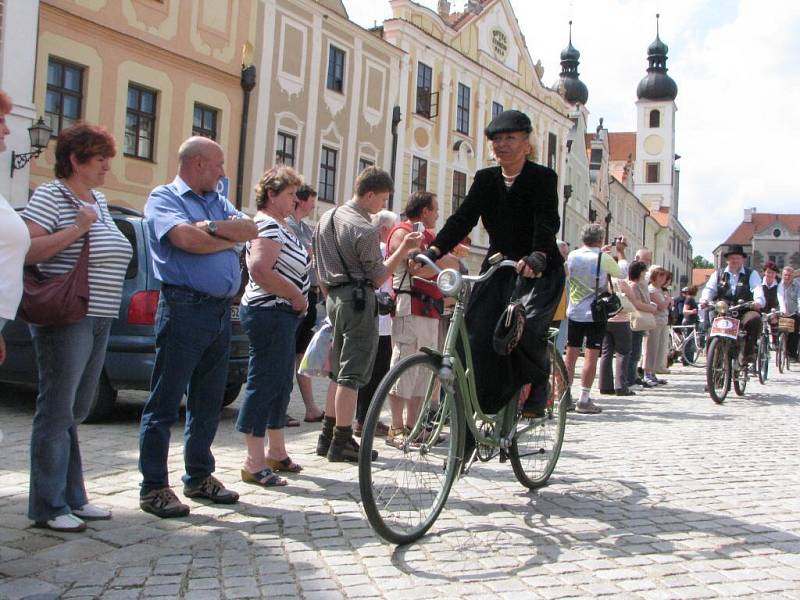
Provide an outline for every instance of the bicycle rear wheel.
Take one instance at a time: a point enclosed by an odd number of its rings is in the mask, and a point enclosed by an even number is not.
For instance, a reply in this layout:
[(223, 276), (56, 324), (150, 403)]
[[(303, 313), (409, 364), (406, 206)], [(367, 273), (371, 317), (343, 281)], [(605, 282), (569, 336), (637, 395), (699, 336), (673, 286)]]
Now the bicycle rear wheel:
[(731, 360), (728, 353), (726, 344), (719, 338), (714, 338), (709, 342), (706, 369), (707, 389), (712, 399), (719, 404), (723, 403), (730, 389), (731, 383)]
[(784, 338), (782, 352), (782, 357), (784, 369), (786, 372), (790, 371), (790, 358), (788, 350), (789, 350), (788, 344), (789, 336), (788, 332), (783, 334)]
[(742, 367), (739, 371), (734, 374), (734, 378), (733, 383), (734, 390), (737, 396), (744, 396), (748, 380), (748, 370), (751, 366), (749, 364)]
[(786, 355), (787, 345), (787, 341), (788, 337), (786, 333), (780, 333), (779, 338), (778, 344), (776, 350), (776, 355), (775, 359), (778, 370), (781, 375), (784, 371), (784, 356)]
[(570, 391), (565, 366), (561, 358), (551, 341), (548, 345), (550, 361), (550, 375), (548, 381), (548, 404), (543, 418), (526, 419), (521, 417), (517, 423), (517, 431), (509, 451), (509, 455), (514, 474), (521, 484), (531, 489), (535, 489), (544, 486), (549, 479), (559, 458), (564, 436), (567, 409)]
[[(465, 425), (464, 411), (457, 389), (455, 395), (441, 393), (442, 385), (439, 375), (439, 358), (418, 352), (398, 362), (384, 377), (374, 395), (364, 424), (359, 462), (359, 486), (364, 509), (369, 522), (378, 535), (394, 544), (406, 544), (422, 537), (433, 524), (443, 508), (462, 463)], [(392, 441), (375, 436), (378, 422), (392, 423), (392, 403), (404, 413), (409, 409), (393, 395), (395, 389), (404, 394), (423, 393), (420, 413), (414, 422), (410, 433), (418, 432), (414, 439), (408, 435), (397, 437)], [(379, 456), (376, 460), (371, 459), (373, 447), (378, 450)]]

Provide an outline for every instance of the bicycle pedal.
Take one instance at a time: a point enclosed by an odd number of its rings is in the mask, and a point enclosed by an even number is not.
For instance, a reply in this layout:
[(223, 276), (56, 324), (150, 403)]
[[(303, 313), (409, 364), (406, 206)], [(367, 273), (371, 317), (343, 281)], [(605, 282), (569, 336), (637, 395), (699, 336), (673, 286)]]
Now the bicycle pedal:
[(501, 449), (499, 455), (499, 463), (503, 463), (507, 462), (508, 458), (508, 455), (506, 450), (505, 449)]

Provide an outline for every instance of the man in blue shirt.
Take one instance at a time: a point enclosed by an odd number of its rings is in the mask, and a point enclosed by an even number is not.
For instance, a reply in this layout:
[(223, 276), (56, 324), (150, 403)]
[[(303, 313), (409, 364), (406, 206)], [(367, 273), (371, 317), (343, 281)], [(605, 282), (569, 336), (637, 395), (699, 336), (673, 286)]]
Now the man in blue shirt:
[(228, 367), (231, 329), (230, 316), (231, 299), (240, 288), (238, 245), (257, 236), (257, 226), (216, 192), (217, 183), (224, 174), (224, 155), (221, 147), (210, 139), (192, 136), (180, 146), (178, 175), (172, 183), (160, 186), (152, 191), (145, 207), (146, 226), (155, 275), (162, 283), (156, 323), (156, 354), (149, 399), (143, 410), (140, 428), (140, 470), (143, 476), (140, 494), (140, 508), (162, 518), (187, 516), (190, 507), (180, 502), (169, 486), (167, 464), (171, 426), (177, 421), (182, 397), (187, 392), (184, 457), (185, 461), (184, 495), (193, 498), (204, 498), (216, 503), (230, 504), (238, 501), (238, 493), (227, 489), (212, 474), (216, 465), (210, 448), (219, 422)]

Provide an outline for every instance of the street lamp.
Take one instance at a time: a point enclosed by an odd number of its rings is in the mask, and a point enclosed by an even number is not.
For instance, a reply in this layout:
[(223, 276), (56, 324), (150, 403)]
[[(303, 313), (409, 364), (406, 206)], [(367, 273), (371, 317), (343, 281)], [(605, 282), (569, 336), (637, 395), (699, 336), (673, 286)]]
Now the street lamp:
[(11, 159), (11, 171), (10, 176), (13, 177), (14, 171), (24, 167), (34, 158), (38, 158), (48, 145), (52, 134), (52, 130), (44, 121), (41, 116), (38, 121), (28, 129), (30, 140), (30, 145), (34, 150), (30, 152), (18, 154), (12, 150)]
[(610, 211), (605, 215), (604, 219), (605, 223), (605, 243), (608, 244), (609, 240), (609, 231), (610, 223), (612, 220), (612, 215)]
[(256, 84), (256, 68), (252, 63), (253, 47), (250, 42), (246, 42), (243, 46), (242, 53), (242, 65), (240, 77), (240, 85), (243, 91), (242, 119), (241, 117), (238, 158), (237, 165), (236, 198), (236, 209), (242, 209), (242, 188), (246, 143), (248, 126), (250, 93), (254, 88)]
[[(573, 188), (571, 184), (566, 184), (563, 188), (563, 197), (564, 197), (562, 209), (562, 219), (561, 240), (565, 240), (566, 211), (567, 203), (571, 196)], [(567, 144), (571, 145), (571, 140), (569, 140)]]

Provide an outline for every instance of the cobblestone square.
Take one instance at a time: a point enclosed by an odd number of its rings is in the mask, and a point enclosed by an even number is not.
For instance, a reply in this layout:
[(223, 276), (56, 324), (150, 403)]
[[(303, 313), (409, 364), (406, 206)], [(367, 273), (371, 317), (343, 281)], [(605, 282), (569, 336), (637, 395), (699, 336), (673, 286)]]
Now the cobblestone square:
[[(396, 548), (377, 539), (361, 513), (356, 466), (329, 463), (314, 454), (318, 424), (288, 430), (288, 449), (305, 470), (283, 488), (266, 489), (241, 483), (238, 472), (244, 455), (242, 440), (233, 428), (237, 404), (225, 409), (214, 448), (219, 478), (242, 494), (240, 504), (216, 507), (188, 500), (193, 512), (187, 519), (160, 520), (138, 510), (137, 429), (144, 393), (122, 392), (118, 417), (112, 422), (80, 427), (89, 498), (114, 510), (113, 521), (92, 522), (84, 534), (61, 534), (33, 527), (27, 519), (28, 445), (34, 396), (9, 387), (0, 393), (3, 463), (0, 472), (0, 598), (207, 599), (258, 598), (603, 598), (800, 598), (800, 458), (797, 453), (798, 371), (773, 377), (765, 387), (751, 381), (744, 399), (731, 395), (722, 407), (713, 404), (703, 390), (703, 374), (697, 369), (674, 368), (667, 385), (630, 398), (597, 397), (605, 412), (597, 416), (569, 414), (563, 453), (548, 487), (532, 493), (519, 486), (508, 464), (478, 464), (455, 485), (443, 514), (426, 537), (412, 546)], [(174, 430), (170, 477), (180, 496), (182, 461), (180, 430)], [(295, 390), (289, 413), (302, 418), (302, 405)]]

